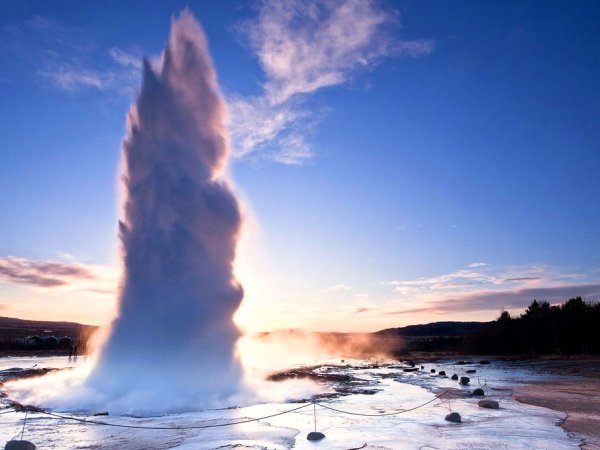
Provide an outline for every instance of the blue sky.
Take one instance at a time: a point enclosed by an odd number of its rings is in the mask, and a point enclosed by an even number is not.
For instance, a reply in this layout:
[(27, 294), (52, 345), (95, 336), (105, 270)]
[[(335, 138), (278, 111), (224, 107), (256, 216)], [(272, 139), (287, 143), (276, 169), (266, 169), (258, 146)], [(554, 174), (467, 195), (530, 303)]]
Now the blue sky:
[(600, 46), (597, 33), (600, 5), (596, 2), (494, 2), (362, 1), (338, 0), (318, 4), (253, 2), (127, 2), (100, 4), (81, 2), (4, 2), (0, 18), (0, 288), (1, 315), (104, 323), (113, 311), (118, 264), (116, 181), (126, 114), (138, 90), (141, 57), (158, 58), (168, 35), (170, 17), (187, 5), (204, 26), (231, 118), (232, 178), (249, 209), (248, 242), (242, 248), (240, 275), (248, 294), (240, 320), (251, 329), (299, 327), (312, 329), (369, 330), (418, 322), (495, 318), (502, 307), (517, 312), (535, 297), (556, 302), (575, 295), (600, 300), (600, 104)]

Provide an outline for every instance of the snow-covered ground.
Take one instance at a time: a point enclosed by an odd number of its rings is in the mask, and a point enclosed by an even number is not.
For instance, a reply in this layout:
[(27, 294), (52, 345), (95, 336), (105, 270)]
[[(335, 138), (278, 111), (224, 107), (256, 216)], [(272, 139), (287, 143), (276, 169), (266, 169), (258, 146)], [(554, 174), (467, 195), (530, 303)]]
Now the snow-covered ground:
[[(479, 408), (477, 397), (444, 397), (418, 409), (397, 415), (369, 417), (345, 414), (316, 406), (317, 429), (327, 436), (319, 443), (306, 440), (307, 433), (315, 429), (313, 405), (290, 413), (259, 421), (225, 427), (198, 429), (183, 429), (190, 426), (200, 426), (267, 416), (300, 407), (302, 403), (269, 403), (234, 409), (215, 410), (147, 418), (104, 416), (88, 418), (114, 424), (181, 428), (176, 430), (131, 429), (80, 423), (29, 412), (24, 430), (24, 438), (36, 444), (39, 449), (212, 449), (220, 448), (251, 449), (359, 449), (563, 449), (578, 448), (580, 441), (571, 437), (558, 425), (564, 417), (563, 413), (519, 403), (511, 397), (510, 386), (530, 380), (551, 380), (556, 376), (532, 371), (526, 368), (493, 361), (489, 366), (477, 364), (454, 366), (450, 361), (424, 364), (425, 369), (412, 373), (405, 372), (396, 364), (385, 364), (375, 368), (367, 362), (351, 361), (349, 367), (342, 365), (329, 367), (327, 373), (351, 373), (354, 377), (371, 382), (380, 391), (372, 395), (354, 394), (318, 402), (334, 408), (354, 413), (376, 414), (411, 408), (432, 400), (447, 388), (460, 389), (467, 394), (480, 385), (484, 386), (486, 397), (500, 402), (499, 410)], [(46, 358), (0, 358), (0, 370), (16, 367), (66, 367), (71, 365), (65, 357)], [(0, 415), (0, 434), (6, 440), (20, 438), (25, 413), (10, 412)], [(477, 374), (469, 374), (471, 386), (460, 387), (457, 382), (436, 374), (443, 369), (450, 377), (454, 372), (461, 376), (466, 369), (477, 369)], [(458, 412), (462, 418), (462, 424), (448, 422), (443, 418), (451, 411)], [(437, 369), (435, 374), (429, 373), (432, 368)]]

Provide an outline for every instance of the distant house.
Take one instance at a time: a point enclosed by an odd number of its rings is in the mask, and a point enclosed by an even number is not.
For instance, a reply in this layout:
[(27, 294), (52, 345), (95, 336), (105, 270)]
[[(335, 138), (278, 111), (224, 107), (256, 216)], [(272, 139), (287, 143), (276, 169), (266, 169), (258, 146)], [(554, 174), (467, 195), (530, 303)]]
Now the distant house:
[(49, 347), (53, 348), (58, 346), (59, 343), (59, 339), (57, 337), (53, 336), (51, 336), (43, 338), (43, 344), (45, 347)]
[(53, 336), (45, 336), (33, 335), (18, 339), (17, 343), (23, 346), (35, 349), (53, 349), (60, 348), (67, 349), (71, 348), (74, 342), (73, 338), (66, 336), (59, 337)]
[(32, 335), (34, 336), (28, 336), (20, 340), (22, 344), (33, 347), (37, 346), (41, 346), (44, 342), (43, 338), (37, 335)]
[(58, 346), (62, 348), (68, 348), (73, 344), (73, 340), (72, 338), (67, 336), (64, 336), (58, 339)]

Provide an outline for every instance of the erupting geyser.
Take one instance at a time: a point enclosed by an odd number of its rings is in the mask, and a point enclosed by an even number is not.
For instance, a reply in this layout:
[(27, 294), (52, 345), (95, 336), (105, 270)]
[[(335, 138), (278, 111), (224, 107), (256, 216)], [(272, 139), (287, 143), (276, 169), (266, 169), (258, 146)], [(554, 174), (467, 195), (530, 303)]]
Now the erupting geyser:
[(86, 385), (107, 405), (129, 405), (132, 412), (167, 412), (202, 408), (218, 404), (240, 390), (241, 371), (234, 348), (239, 334), (231, 318), (242, 300), (242, 289), (233, 276), (233, 264), (241, 220), (239, 205), (222, 175), (229, 154), (227, 133), (224, 125), (225, 109), (203, 31), (187, 10), (173, 21), (170, 37), (158, 69), (145, 62), (141, 92), (128, 117), (128, 132), (123, 145), (125, 200), (120, 230), (124, 264), (117, 317)]

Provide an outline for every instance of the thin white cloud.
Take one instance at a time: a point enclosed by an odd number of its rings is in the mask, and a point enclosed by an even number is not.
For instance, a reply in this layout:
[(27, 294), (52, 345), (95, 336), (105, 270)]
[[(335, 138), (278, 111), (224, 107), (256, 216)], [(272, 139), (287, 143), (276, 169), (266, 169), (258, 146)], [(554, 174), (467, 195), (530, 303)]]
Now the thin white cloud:
[(51, 81), (59, 88), (66, 91), (72, 91), (84, 88), (95, 88), (99, 90), (103, 90), (111, 84), (113, 77), (110, 72), (103, 73), (98, 71), (65, 63), (56, 65), (47, 70), (41, 70), (37, 73)]
[(498, 312), (502, 309), (523, 309), (535, 299), (548, 302), (552, 304), (565, 302), (570, 298), (580, 296), (589, 301), (598, 301), (600, 297), (600, 284), (596, 283), (589, 284), (571, 284), (555, 286), (531, 288), (519, 288), (503, 290), (484, 290), (460, 293), (453, 296), (442, 296), (434, 301), (428, 301), (417, 307), (387, 312), (398, 315), (419, 313), (440, 314), (446, 314), (477, 311), (494, 311)]
[(281, 139), (279, 142), (280, 149), (273, 153), (272, 158), (274, 161), (289, 165), (301, 165), (314, 156), (314, 154), (310, 147), (306, 142), (303, 136), (297, 133), (293, 133)]
[(266, 78), (261, 96), (248, 98), (232, 97), (229, 101), (231, 116), (230, 128), (237, 156), (247, 156), (259, 148), (266, 146), (281, 148), (281, 151), (267, 152), (271, 159), (286, 164), (301, 164), (315, 155), (308, 145), (306, 137), (298, 132), (299, 125), (307, 115), (302, 106), (309, 96), (321, 89), (345, 84), (356, 71), (372, 68), (385, 57), (398, 56), (421, 57), (433, 52), (434, 44), (432, 40), (400, 40), (393, 36), (393, 30), (398, 24), (398, 12), (383, 8), (378, 2), (371, 0), (343, 0), (307, 1), (293, 0), (282, 2), (267, 0), (262, 3), (257, 18), (244, 24), (242, 30), (258, 60)]
[(61, 259), (71, 261), (75, 261), (77, 258), (72, 253), (63, 251), (59, 251), (55, 253), (57, 254), (57, 256)]
[(395, 292), (406, 294), (413, 294), (417, 292), (462, 289), (477, 285), (495, 285), (500, 283), (503, 279), (497, 276), (472, 270), (459, 270), (454, 272), (437, 276), (429, 277), (421, 277), (416, 279), (399, 281), (397, 280), (385, 282), (381, 284), (393, 285)]
[(257, 21), (246, 29), (251, 44), (267, 77), (265, 91), (271, 104), (281, 104), (296, 94), (311, 93), (321, 88), (343, 84), (354, 69), (373, 66), (383, 57), (397, 55), (416, 57), (427, 55), (433, 50), (433, 43), (427, 40), (413, 41), (399, 41), (394, 39), (389, 28), (397, 22), (397, 12), (385, 10), (374, 1), (363, 0), (295, 1), (282, 2), (274, 1), (264, 1)]
[(246, 156), (259, 147), (272, 142), (280, 138), (283, 131), (288, 129), (306, 114), (286, 105), (272, 106), (265, 97), (256, 97), (244, 98), (237, 96), (228, 98), (228, 105), (230, 120), (230, 134), (236, 148), (236, 156), (241, 157)]
[(347, 291), (352, 289), (347, 285), (343, 283), (339, 283), (328, 287), (327, 290), (330, 291)]
[(474, 263), (470, 263), (467, 267), (472, 268), (482, 267), (487, 265), (486, 263), (482, 262), (472, 262)]
[(59, 21), (40, 16), (36, 16), (20, 23), (12, 24), (0, 28), (0, 64), (3, 56), (10, 59), (11, 66), (18, 66), (36, 75), (38, 79), (49, 83), (52, 87), (68, 92), (74, 92), (86, 90), (109, 91), (131, 96), (137, 88), (140, 78), (141, 59), (121, 49), (114, 47), (107, 50), (98, 48), (89, 41), (84, 31), (76, 28), (66, 26)]
[(109, 49), (109, 54), (112, 59), (117, 63), (122, 66), (127, 67), (131, 67), (140, 70), (142, 67), (142, 59), (136, 56), (126, 52), (118, 48), (114, 47)]
[(591, 272), (587, 274), (577, 273), (567, 273), (542, 265), (494, 267), (481, 263), (469, 264), (471, 268), (440, 275), (409, 280), (397, 280), (380, 283), (392, 287), (395, 298), (379, 308), (381, 313), (396, 315), (435, 314), (452, 314), (477, 311), (498, 311), (502, 308), (522, 308), (528, 305), (533, 299), (546, 300), (552, 303), (565, 301), (574, 296), (582, 296), (588, 300), (597, 301), (600, 296), (600, 286), (598, 277)]

